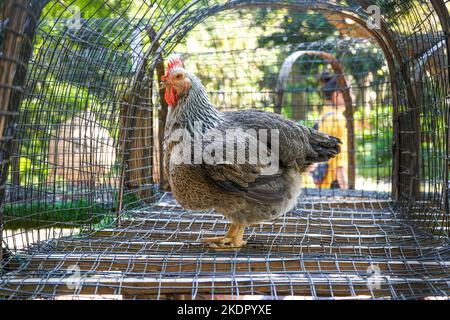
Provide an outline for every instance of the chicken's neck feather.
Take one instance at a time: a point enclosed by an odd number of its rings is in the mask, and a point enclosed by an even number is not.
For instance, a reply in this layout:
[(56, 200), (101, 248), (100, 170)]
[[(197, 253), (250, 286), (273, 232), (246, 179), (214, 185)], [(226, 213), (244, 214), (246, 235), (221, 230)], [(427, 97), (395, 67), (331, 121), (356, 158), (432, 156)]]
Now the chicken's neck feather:
[(206, 90), (197, 77), (192, 75), (188, 75), (191, 81), (191, 87), (187, 94), (181, 96), (176, 106), (169, 110), (167, 121), (167, 126), (173, 128), (180, 128), (187, 129), (192, 135), (199, 124), (204, 131), (216, 127), (222, 120), (222, 115), (212, 104)]

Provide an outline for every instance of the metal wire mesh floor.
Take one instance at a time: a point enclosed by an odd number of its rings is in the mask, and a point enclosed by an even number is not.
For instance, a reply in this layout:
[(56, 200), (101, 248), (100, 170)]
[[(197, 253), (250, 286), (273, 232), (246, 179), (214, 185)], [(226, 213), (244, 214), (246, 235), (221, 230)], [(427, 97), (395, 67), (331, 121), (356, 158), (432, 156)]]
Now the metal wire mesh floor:
[(275, 222), (247, 228), (248, 246), (240, 251), (218, 252), (200, 243), (203, 236), (222, 235), (226, 230), (228, 222), (214, 212), (185, 211), (173, 200), (170, 194), (165, 194), (158, 203), (143, 210), (131, 211), (117, 226), (105, 228), (85, 236), (55, 239), (37, 244), (25, 254), (14, 257), (9, 264), (10, 272), (0, 278), (0, 296), (8, 298), (53, 298), (64, 295), (74, 299), (93, 294), (97, 298), (205, 299), (236, 298), (248, 295), (275, 298), (376, 298), (399, 299), (448, 297), (450, 293), (450, 249), (448, 244), (431, 235), (420, 232), (405, 222), (395, 211), (390, 200), (372, 200), (365, 198), (334, 198), (327, 200), (311, 197), (298, 203), (297, 208)]

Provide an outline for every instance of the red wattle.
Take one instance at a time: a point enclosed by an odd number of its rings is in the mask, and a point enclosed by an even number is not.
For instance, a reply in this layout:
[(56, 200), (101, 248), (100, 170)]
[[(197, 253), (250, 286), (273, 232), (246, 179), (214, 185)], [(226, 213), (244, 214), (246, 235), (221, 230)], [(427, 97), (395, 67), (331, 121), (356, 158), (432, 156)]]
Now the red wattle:
[(165, 99), (167, 103), (169, 106), (173, 106), (175, 105), (177, 101), (176, 96), (173, 89), (171, 88), (167, 88), (165, 92)]
[(175, 106), (177, 102), (177, 98), (175, 92), (175, 90), (173, 90), (173, 87), (170, 91), (171, 98), (172, 104), (172, 106)]
[(164, 97), (165, 97), (166, 104), (167, 103), (170, 107), (172, 104), (172, 100), (171, 102), (170, 96), (169, 89), (166, 88)]

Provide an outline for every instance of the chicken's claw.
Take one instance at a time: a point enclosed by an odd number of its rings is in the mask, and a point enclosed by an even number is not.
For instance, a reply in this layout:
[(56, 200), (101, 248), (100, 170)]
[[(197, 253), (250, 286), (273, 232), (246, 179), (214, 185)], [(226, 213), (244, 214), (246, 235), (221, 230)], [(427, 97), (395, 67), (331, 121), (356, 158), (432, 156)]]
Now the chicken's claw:
[(246, 241), (243, 240), (243, 236), (245, 227), (246, 226), (233, 223), (230, 227), (225, 236), (219, 237), (212, 237), (202, 238), (202, 242), (206, 243), (210, 243), (210, 247), (218, 251), (226, 251), (238, 249), (246, 245)]
[(223, 240), (217, 243), (211, 243), (209, 246), (217, 251), (230, 251), (239, 249), (243, 247), (247, 244), (247, 242), (243, 240), (239, 240), (227, 238), (224, 238)]
[(202, 239), (201, 241), (204, 243), (213, 243), (211, 244), (220, 243), (224, 241), (231, 240), (233, 239), (229, 238), (228, 238), (224, 236), (220, 237), (207, 237)]

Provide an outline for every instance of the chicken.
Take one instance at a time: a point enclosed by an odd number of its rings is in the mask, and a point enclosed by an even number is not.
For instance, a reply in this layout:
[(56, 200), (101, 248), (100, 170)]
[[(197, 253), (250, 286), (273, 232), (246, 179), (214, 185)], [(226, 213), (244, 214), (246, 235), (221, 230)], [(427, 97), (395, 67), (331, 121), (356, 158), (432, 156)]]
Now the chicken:
[[(256, 110), (244, 110), (232, 112), (218, 112), (212, 104), (206, 91), (199, 79), (185, 69), (181, 60), (177, 58), (169, 60), (167, 71), (162, 79), (161, 89), (165, 89), (165, 99), (169, 106), (164, 139), (164, 168), (174, 196), (185, 209), (200, 210), (214, 209), (231, 221), (231, 226), (223, 237), (204, 238), (203, 241), (218, 249), (231, 250), (244, 246), (246, 242), (243, 238), (245, 227), (277, 218), (293, 208), (301, 191), (301, 174), (313, 163), (326, 161), (340, 153), (340, 140), (286, 119), (274, 113)], [(271, 161), (249, 160), (256, 151), (267, 154)], [(263, 132), (274, 132), (269, 138), (263, 139)], [(234, 132), (233, 138), (229, 139), (230, 132)], [(255, 145), (259, 149), (252, 149)]]

